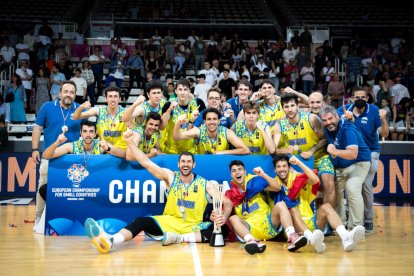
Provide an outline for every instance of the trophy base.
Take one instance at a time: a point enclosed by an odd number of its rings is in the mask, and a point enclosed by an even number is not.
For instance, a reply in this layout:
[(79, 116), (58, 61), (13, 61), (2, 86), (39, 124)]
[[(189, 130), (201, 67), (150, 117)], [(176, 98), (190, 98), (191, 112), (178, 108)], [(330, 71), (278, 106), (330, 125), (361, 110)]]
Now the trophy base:
[(225, 246), (224, 238), (222, 232), (213, 232), (210, 241), (210, 246), (215, 247), (221, 247)]

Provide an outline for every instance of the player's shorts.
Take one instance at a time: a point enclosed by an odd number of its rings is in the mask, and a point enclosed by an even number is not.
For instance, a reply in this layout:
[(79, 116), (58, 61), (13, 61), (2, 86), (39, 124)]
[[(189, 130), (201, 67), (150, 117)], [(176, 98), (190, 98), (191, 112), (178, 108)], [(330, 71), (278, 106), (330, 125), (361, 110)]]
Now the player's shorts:
[(329, 157), (329, 155), (325, 155), (320, 158), (316, 160), (315, 159), (314, 167), (318, 169), (318, 174), (319, 178), (322, 174), (329, 174), (334, 175), (334, 168), (332, 163)]
[(317, 229), (318, 229), (316, 221), (316, 215), (312, 216), (314, 217), (302, 217), (302, 219), (305, 223), (310, 231), (312, 232), (316, 230)]
[(246, 220), (246, 221), (249, 226), (250, 233), (254, 236), (253, 237), (259, 240), (268, 240), (273, 238), (277, 236), (282, 230), (281, 224), (277, 229), (272, 225), (271, 218), (271, 213), (267, 214), (267, 215), (259, 213), (255, 213), (254, 215), (249, 216)]

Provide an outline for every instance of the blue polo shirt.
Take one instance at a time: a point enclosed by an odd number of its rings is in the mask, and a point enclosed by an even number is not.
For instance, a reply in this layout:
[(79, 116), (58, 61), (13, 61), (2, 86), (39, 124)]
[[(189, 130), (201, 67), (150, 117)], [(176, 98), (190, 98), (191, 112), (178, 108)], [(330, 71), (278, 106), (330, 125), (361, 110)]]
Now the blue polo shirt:
[(236, 120), (240, 112), (243, 108), (243, 104), (239, 104), (239, 96), (232, 98), (225, 102), (231, 105), (231, 108), (234, 112), (234, 118), (235, 116)]
[[(377, 106), (370, 104), (366, 104), (365, 110), (361, 115), (357, 116), (354, 113), (354, 123), (358, 128), (361, 132), (364, 140), (366, 144), (372, 152), (380, 152), (379, 140), (379, 136), (378, 129), (382, 125), (379, 114), (379, 109)], [(354, 107), (354, 103), (346, 105), (346, 110), (352, 112)], [(340, 117), (343, 113), (343, 109), (341, 106), (337, 111)]]
[(68, 109), (60, 108), (60, 99), (43, 104), (38, 114), (37, 113), (35, 124), (39, 126), (43, 127), (44, 140), (43, 143), (43, 151), (56, 141), (58, 137), (62, 132), (62, 127), (64, 124), (64, 118), (67, 118), (65, 123), (68, 128), (68, 130), (65, 135), (68, 139), (67, 142), (72, 142), (78, 140), (80, 135), (80, 124), (81, 120), (74, 120), (71, 118), (74, 112), (79, 105), (74, 102)]
[(328, 144), (334, 144), (338, 150), (344, 150), (350, 146), (358, 146), (358, 155), (356, 159), (352, 160), (347, 160), (339, 157), (333, 158), (330, 156), (333, 165), (337, 168), (345, 168), (355, 163), (365, 161), (371, 161), (371, 153), (368, 147), (365, 143), (359, 130), (353, 123), (341, 118), (338, 124), (336, 131), (332, 132), (324, 128), (325, 134)]
[[(225, 117), (223, 113), (220, 118), (220, 123), (218, 124), (224, 127), (229, 128), (232, 126), (232, 122), (230, 118), (229, 117)], [(197, 118), (194, 123), (194, 126), (199, 127), (204, 124), (204, 122), (203, 115), (206, 110), (205, 108), (204, 110), (200, 112), (200, 114)]]

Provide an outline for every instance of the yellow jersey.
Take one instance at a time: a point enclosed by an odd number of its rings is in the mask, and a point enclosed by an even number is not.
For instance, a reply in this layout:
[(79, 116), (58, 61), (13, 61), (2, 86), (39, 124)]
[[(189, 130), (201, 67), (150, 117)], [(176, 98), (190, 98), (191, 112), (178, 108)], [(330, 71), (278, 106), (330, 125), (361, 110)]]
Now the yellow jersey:
[(108, 112), (108, 106), (100, 107), (99, 108), (97, 119), (97, 135), (99, 136), (100, 140), (104, 140), (110, 143), (116, 147), (122, 149), (126, 149), (127, 145), (123, 137), (123, 133), (127, 130), (127, 126), (122, 122), (122, 117), (126, 109), (120, 106), (118, 108), (118, 112), (113, 118)]
[(207, 180), (198, 175), (194, 175), (194, 179), (188, 186), (183, 183), (180, 178), (180, 172), (176, 171), (169, 190), (167, 190), (167, 200), (163, 214), (158, 216), (153, 216), (164, 233), (166, 232), (187, 233), (196, 232), (208, 228), (212, 222), (203, 222), (203, 216), (208, 203), (206, 190)]
[[(77, 140), (72, 143), (72, 154), (85, 154), (85, 148), (84, 150), (83, 140)], [(90, 153), (94, 155), (101, 154), (100, 149), (99, 143), (99, 139), (94, 139)]]
[(200, 126), (200, 133), (198, 138), (195, 142), (197, 146), (198, 151), (197, 152), (198, 154), (213, 153), (222, 151), (230, 149), (229, 148), (229, 144), (227, 138), (227, 128), (224, 127), (219, 125), (218, 128), (218, 133), (216, 138), (214, 139), (210, 138), (207, 132), (207, 128), (204, 124)]
[(141, 127), (134, 128), (134, 132), (138, 133), (140, 135), (141, 139), (141, 140), (138, 145), (137, 145), (140, 150), (145, 153), (148, 154), (152, 148), (155, 148), (160, 138), (160, 134), (161, 133), (157, 132), (152, 135), (151, 135), (150, 139), (147, 139), (145, 134), (144, 132), (144, 128), (143, 126), (139, 126)]
[[(195, 98), (189, 102), (187, 109), (183, 109), (179, 104), (171, 113), (171, 116), (166, 127), (165, 132), (161, 133), (163, 134), (161, 141), (161, 148), (164, 153), (173, 154), (178, 154), (187, 151), (195, 154), (196, 149), (194, 143), (194, 139), (175, 141), (172, 136), (173, 129), (176, 122), (179, 116), (183, 114), (187, 114), (188, 121), (191, 120), (192, 114), (197, 108), (197, 102)], [(187, 131), (189, 126), (189, 122), (185, 122), (187, 123), (180, 125), (180, 131), (182, 132)]]
[[(298, 148), (293, 153), (295, 156), (301, 152), (305, 152), (309, 150), (315, 146), (320, 140), (320, 139), (316, 133), (313, 129), (309, 121), (310, 117), (310, 113), (305, 113), (299, 112), (300, 118), (296, 125), (292, 125), (287, 118), (285, 118), (279, 121), (280, 128), (281, 132), (281, 137), (280, 142), (278, 148), (286, 148), (290, 145)], [(314, 157), (315, 161), (319, 159), (323, 156), (327, 154), (325, 148), (322, 148), (314, 153)]]
[(273, 132), (274, 126), (278, 120), (285, 118), (285, 113), (283, 110), (280, 99), (277, 103), (276, 103), (274, 107), (271, 107), (266, 104), (264, 100), (260, 100), (259, 102), (260, 108), (259, 120), (265, 122), (270, 127), (271, 131), (272, 132)]
[[(235, 122), (234, 127), (234, 131), (237, 137), (239, 137), (242, 141), (243, 139), (244, 144), (248, 146), (252, 154), (268, 154), (267, 148), (266, 148), (263, 136), (261, 132), (261, 131), (256, 128), (251, 132), (249, 132), (246, 123), (245, 119)], [(270, 127), (264, 122), (262, 122), (263, 125), (265, 129)]]

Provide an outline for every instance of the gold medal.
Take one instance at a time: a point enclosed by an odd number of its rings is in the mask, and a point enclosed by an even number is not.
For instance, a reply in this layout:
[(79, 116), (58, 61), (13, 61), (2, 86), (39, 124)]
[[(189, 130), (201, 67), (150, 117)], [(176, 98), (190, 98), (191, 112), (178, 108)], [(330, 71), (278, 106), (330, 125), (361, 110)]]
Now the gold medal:
[(245, 211), (244, 211), (242, 215), (243, 215), (244, 218), (247, 218), (249, 214), (249, 212)]
[(180, 206), (179, 209), (180, 212), (183, 213), (185, 212), (185, 207), (184, 206)]
[(293, 147), (295, 151), (298, 151), (299, 150), (299, 146), (298, 145), (294, 145), (294, 147)]

